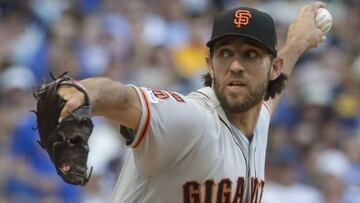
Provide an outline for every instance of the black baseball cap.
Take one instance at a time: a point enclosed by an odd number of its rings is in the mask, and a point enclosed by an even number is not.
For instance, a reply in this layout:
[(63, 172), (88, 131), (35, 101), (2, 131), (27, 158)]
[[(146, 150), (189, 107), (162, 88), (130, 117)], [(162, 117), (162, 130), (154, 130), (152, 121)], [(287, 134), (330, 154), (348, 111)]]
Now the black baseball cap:
[(277, 55), (276, 44), (276, 34), (274, 22), (272, 18), (269, 14), (253, 8), (245, 7), (239, 7), (226, 11), (222, 13), (215, 18), (213, 26), (211, 39), (206, 43), (209, 48), (214, 46), (215, 42), (225, 37), (232, 36), (237, 36), (249, 38), (261, 44), (275, 56)]

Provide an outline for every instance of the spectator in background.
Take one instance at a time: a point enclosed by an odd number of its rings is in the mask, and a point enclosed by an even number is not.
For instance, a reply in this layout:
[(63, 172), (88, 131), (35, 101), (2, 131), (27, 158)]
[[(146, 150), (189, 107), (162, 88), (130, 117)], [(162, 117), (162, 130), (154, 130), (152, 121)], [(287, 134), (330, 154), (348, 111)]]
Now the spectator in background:
[(7, 107), (14, 110), (10, 113), (17, 113), (13, 116), (8, 115), (4, 118), (11, 119), (14, 124), (9, 141), (6, 154), (8, 158), (5, 169), (7, 176), (5, 180), (4, 187), (8, 198), (10, 202), (47, 202), (51, 201), (58, 202), (79, 202), (81, 197), (79, 188), (66, 184), (56, 173), (56, 171), (49, 159), (37, 142), (38, 137), (37, 132), (32, 129), (37, 126), (35, 117), (28, 112), (29, 106), (34, 103), (32, 98), (31, 89), (35, 84), (35, 78), (27, 67), (8, 67), (1, 76), (2, 92), (5, 96), (12, 100)]
[(181, 78), (189, 83), (189, 90), (199, 88), (201, 87), (201, 83), (198, 79), (206, 72), (206, 64), (204, 58), (206, 57), (208, 50), (204, 45), (206, 41), (205, 37), (207, 33), (207, 21), (204, 16), (198, 15), (200, 16), (192, 16), (189, 20), (189, 36), (188, 40), (178, 47), (174, 48), (173, 52), (173, 56), (177, 73)]
[(350, 197), (354, 196), (346, 193), (347, 186), (344, 180), (345, 175), (349, 172), (350, 167), (350, 163), (348, 158), (346, 157), (344, 153), (338, 150), (330, 149), (331, 150), (326, 150), (318, 154), (318, 157), (316, 163), (316, 167), (319, 179), (320, 188), (324, 195), (326, 203), (356, 203), (353, 198), (350, 202)]
[(82, 69), (81, 71), (82, 77), (98, 75), (104, 74), (110, 62), (110, 54), (109, 54), (102, 35), (103, 35), (102, 22), (97, 16), (93, 16), (89, 15), (84, 19), (83, 24), (80, 41), (77, 54), (78, 54), (78, 58), (80, 63), (79, 65)]
[[(174, 85), (178, 79), (175, 71), (174, 62), (170, 56), (170, 51), (167, 47), (163, 46), (156, 46), (150, 48), (147, 53), (148, 54), (147, 59), (144, 63), (140, 64), (138, 63), (139, 67), (133, 69), (132, 74), (132, 81), (141, 86), (144, 86), (156, 89), (161, 89), (168, 88), (173, 89), (177, 88)], [(165, 75), (167, 77), (161, 77)]]
[(345, 197), (348, 198), (348, 203), (351, 203), (360, 202), (360, 137), (355, 134), (352, 136), (350, 136), (343, 140), (341, 149), (342, 149), (349, 159), (350, 163), (349, 171), (345, 174), (344, 181), (347, 186)]
[[(9, 162), (11, 163), (11, 159), (8, 155), (10, 142), (9, 138), (19, 117), (23, 115), (23, 112), (28, 110), (32, 103), (29, 99), (29, 90), (34, 83), (35, 79), (31, 72), (26, 67), (18, 66), (6, 66), (0, 76), (0, 143), (0, 196), (6, 198), (7, 194), (4, 189), (8, 175), (7, 171), (14, 170), (9, 166)], [(17, 78), (19, 80), (13, 80)], [(0, 197), (0, 203), (2, 201)]]
[(93, 203), (108, 202), (112, 192), (109, 188), (116, 184), (116, 175), (114, 178), (114, 172), (111, 170), (114, 168), (118, 171), (121, 169), (122, 165), (125, 160), (127, 153), (127, 149), (120, 139), (118, 129), (112, 124), (101, 118), (93, 118), (94, 126), (93, 131), (91, 136), (89, 140), (89, 148), (91, 149), (89, 153), (88, 164), (88, 168), (93, 167), (92, 175), (90, 180), (86, 186), (83, 197), (83, 202), (89, 203)]
[(81, 199), (80, 189), (66, 183), (57, 175), (55, 169), (47, 156), (37, 143), (37, 132), (31, 129), (37, 124), (33, 115), (26, 115), (15, 127), (12, 135), (11, 136), (10, 147), (8, 156), (10, 157), (11, 161), (7, 172), (8, 176), (6, 187), (7, 194), (11, 202), (46, 202), (50, 201), (59, 202), (79, 202)]
[(180, 46), (185, 43), (189, 35), (188, 30), (189, 30), (184, 9), (178, 1), (159, 0), (155, 0), (154, 5), (154, 9), (155, 13), (151, 13), (151, 15), (147, 16), (143, 19), (144, 23), (143, 38), (146, 44), (153, 46), (160, 45), (164, 45), (172, 49)]
[(271, 154), (271, 163), (270, 170), (273, 171), (270, 182), (265, 185), (265, 188), (263, 198), (263, 203), (323, 203), (323, 197), (321, 193), (316, 189), (308, 185), (303, 184), (298, 182), (296, 178), (297, 176), (296, 166), (299, 162), (296, 158), (294, 150), (283, 148)]

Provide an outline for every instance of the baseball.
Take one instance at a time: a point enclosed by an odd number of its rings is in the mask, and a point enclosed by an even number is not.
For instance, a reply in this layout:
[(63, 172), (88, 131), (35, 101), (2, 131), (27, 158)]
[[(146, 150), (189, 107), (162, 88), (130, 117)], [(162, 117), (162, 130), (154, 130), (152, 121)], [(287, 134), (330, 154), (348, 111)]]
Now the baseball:
[(321, 29), (324, 33), (326, 33), (331, 29), (332, 25), (332, 17), (328, 10), (324, 8), (319, 8), (315, 16), (315, 23), (317, 27)]

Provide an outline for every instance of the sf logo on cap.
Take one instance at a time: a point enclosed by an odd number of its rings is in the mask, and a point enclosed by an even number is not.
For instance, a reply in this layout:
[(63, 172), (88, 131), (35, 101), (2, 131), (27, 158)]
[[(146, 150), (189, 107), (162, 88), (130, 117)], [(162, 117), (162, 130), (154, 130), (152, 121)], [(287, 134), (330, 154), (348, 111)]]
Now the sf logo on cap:
[(243, 25), (247, 25), (249, 23), (249, 19), (252, 17), (251, 13), (247, 10), (240, 9), (235, 12), (234, 24), (235, 24), (237, 28), (239, 28)]

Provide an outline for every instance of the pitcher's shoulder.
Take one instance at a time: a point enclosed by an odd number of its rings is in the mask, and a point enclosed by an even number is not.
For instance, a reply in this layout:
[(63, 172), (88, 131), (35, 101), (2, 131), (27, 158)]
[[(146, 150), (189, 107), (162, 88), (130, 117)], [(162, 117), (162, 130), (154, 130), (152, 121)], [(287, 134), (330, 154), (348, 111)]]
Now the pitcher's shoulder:
[(219, 103), (215, 94), (212, 88), (208, 87), (204, 87), (204, 88), (199, 89), (192, 92), (188, 95), (187, 94), (187, 98), (188, 98), (195, 101), (197, 103), (203, 107), (207, 109), (212, 109), (216, 108), (217, 105), (219, 105)]

